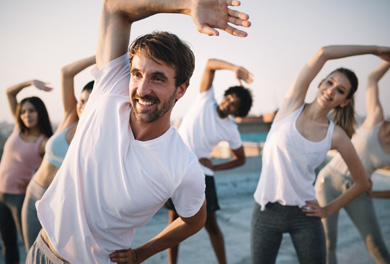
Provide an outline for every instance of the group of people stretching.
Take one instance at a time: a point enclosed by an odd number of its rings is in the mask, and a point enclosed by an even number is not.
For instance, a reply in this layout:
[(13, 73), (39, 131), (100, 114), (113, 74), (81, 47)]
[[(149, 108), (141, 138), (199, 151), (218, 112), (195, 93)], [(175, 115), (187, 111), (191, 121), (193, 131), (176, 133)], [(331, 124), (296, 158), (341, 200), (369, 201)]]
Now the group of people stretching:
[[(253, 83), (252, 74), (245, 68), (222, 60), (210, 59), (203, 72), (199, 94), (177, 130), (170, 125), (171, 112), (176, 102), (185, 95), (194, 69), (195, 57), (188, 45), (170, 32), (155, 32), (138, 37), (128, 48), (132, 23), (158, 13), (179, 13), (191, 16), (200, 33), (218, 36), (217, 28), (240, 38), (247, 34), (237, 26), (250, 27), (249, 15), (232, 9), (239, 1), (196, 0), (192, 1), (175, 0), (107, 1), (103, 4), (96, 55), (72, 63), (62, 68), (62, 95), (65, 116), (53, 135), (48, 113), (42, 101), (36, 97), (30, 97), (18, 102), (16, 96), (25, 87), (33, 86), (44, 91), (52, 90), (44, 82), (33, 80), (10, 87), (7, 92), (10, 107), (16, 121), (15, 128), (5, 145), (0, 167), (0, 230), (6, 263), (18, 263), (17, 230), (28, 252), (26, 263), (140, 263), (159, 252), (168, 249), (170, 263), (177, 263), (178, 243), (205, 227), (219, 263), (227, 263), (224, 242), (215, 213), (219, 207), (213, 175), (215, 171), (231, 169), (245, 164), (245, 153), (237, 126), (231, 117), (246, 117), (252, 105), (252, 92), (241, 83)], [(370, 177), (376, 169), (390, 164), (390, 122), (386, 120), (379, 99), (378, 82), (390, 67), (390, 47), (345, 45), (321, 47), (310, 59), (295, 79), (275, 117), (263, 149), (260, 177), (254, 196), (255, 201), (251, 227), (251, 255), (253, 263), (275, 263), (283, 233), (290, 233), (300, 263), (336, 263), (337, 212), (344, 207), (361, 233), (371, 254), (378, 263), (390, 263), (390, 258), (376, 219), (371, 197), (389, 197), (389, 192), (373, 192), (370, 188)], [(350, 69), (338, 68), (322, 79), (314, 101), (306, 104), (305, 97), (311, 83), (328, 60), (372, 53), (385, 61), (370, 74), (366, 93), (367, 117), (355, 133), (354, 95), (358, 86), (358, 79)], [(136, 228), (145, 225), (162, 206), (169, 208), (169, 225), (157, 235), (137, 248), (131, 248)], [(229, 87), (219, 105), (214, 95), (213, 81), (217, 70), (231, 70), (236, 76), (240, 85)], [(209, 153), (222, 140), (229, 142), (233, 158), (221, 164), (213, 164)], [(77, 102), (74, 91), (74, 76), (95, 63), (92, 73), (94, 80), (86, 85)], [(316, 179), (315, 169), (321, 164), (331, 148), (339, 153), (323, 168)]]

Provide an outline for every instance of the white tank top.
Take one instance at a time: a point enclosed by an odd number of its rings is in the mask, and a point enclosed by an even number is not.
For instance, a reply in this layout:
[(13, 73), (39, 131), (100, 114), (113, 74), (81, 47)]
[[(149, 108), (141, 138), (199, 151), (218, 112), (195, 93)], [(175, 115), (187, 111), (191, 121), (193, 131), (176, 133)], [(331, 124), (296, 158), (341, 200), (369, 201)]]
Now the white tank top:
[(262, 156), (262, 168), (258, 185), (254, 195), (255, 200), (261, 206), (261, 210), (265, 210), (265, 205), (269, 202), (277, 202), (283, 205), (303, 207), (308, 200), (315, 200), (315, 192), (314, 188), (315, 176), (315, 168), (321, 164), (330, 148), (332, 136), (334, 129), (334, 124), (331, 120), (325, 138), (318, 142), (314, 142), (307, 139), (300, 134), (296, 127), (296, 121), (305, 106), (305, 104), (284, 119), (277, 122), (272, 125), (267, 137)]
[[(356, 132), (351, 141), (353, 144), (368, 176), (371, 177), (374, 172), (378, 169), (390, 164), (390, 154), (385, 152), (381, 146), (378, 140), (378, 134), (383, 122), (381, 122), (370, 128), (360, 127)], [(336, 154), (334, 158), (330, 161), (326, 167), (332, 168), (332, 170), (335, 170), (344, 175), (351, 177), (350, 173), (347, 166), (342, 158), (340, 154)]]

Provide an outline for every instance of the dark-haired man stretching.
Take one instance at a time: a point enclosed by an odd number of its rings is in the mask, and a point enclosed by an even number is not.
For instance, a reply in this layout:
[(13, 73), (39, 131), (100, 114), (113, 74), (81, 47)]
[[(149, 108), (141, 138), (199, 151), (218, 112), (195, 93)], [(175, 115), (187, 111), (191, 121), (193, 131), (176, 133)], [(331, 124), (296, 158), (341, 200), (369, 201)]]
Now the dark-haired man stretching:
[[(170, 125), (170, 115), (175, 102), (185, 94), (194, 66), (194, 58), (190, 49), (172, 33), (154, 33), (138, 38), (131, 46), (128, 55), (128, 47), (132, 23), (157, 13), (181, 13), (191, 15), (200, 32), (212, 35), (218, 34), (214, 28), (220, 28), (234, 35), (245, 37), (246, 33), (229, 26), (228, 22), (234, 25), (250, 26), (247, 15), (229, 9), (229, 5), (239, 5), (239, 1), (193, 0), (144, 0), (138, 1), (105, 0), (102, 11), (96, 58), (96, 67), (93, 71), (95, 85), (65, 159), (53, 182), (37, 205), (38, 216), (43, 228), (27, 257), (27, 263), (139, 263), (158, 252), (176, 244), (198, 231), (204, 224), (206, 216), (204, 197), (204, 179), (196, 158), (187, 148), (176, 131)], [(138, 248), (131, 248), (136, 228), (145, 225), (170, 196), (176, 204), (180, 217), (155, 237)]]

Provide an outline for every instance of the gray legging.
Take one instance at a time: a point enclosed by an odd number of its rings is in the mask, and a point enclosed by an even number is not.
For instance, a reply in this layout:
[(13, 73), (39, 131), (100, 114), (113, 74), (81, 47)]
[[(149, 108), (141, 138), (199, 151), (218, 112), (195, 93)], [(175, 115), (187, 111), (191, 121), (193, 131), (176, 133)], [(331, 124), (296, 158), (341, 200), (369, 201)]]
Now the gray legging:
[(289, 233), (297, 253), (300, 264), (324, 264), (326, 261), (326, 253), (324, 232), (320, 218), (306, 216), (298, 206), (284, 206), (278, 203), (268, 203), (264, 211), (260, 211), (260, 206), (255, 202), (252, 219), (251, 228), (251, 255), (253, 264), (274, 264), (276, 259), (283, 236), (283, 233)]
[(41, 229), (41, 225), (38, 219), (35, 204), (38, 200), (40, 200), (47, 189), (42, 187), (33, 180), (31, 180), (27, 188), (25, 198), (22, 209), (22, 228), (24, 239), (26, 251), (28, 252), (30, 248), (33, 244), (37, 237)]
[[(365, 193), (346, 206), (344, 208), (354, 224), (358, 229), (366, 244), (368, 250), (377, 263), (390, 263), (390, 256), (385, 243), (384, 243), (371, 198)], [(347, 190), (353, 183), (352, 179), (349, 177), (336, 172), (330, 168), (326, 167), (320, 172), (315, 186), (318, 200), (320, 204), (328, 204)], [(328, 263), (337, 263), (336, 252), (338, 213), (337, 212), (329, 217), (322, 219), (323, 223), (327, 242), (327, 257)]]

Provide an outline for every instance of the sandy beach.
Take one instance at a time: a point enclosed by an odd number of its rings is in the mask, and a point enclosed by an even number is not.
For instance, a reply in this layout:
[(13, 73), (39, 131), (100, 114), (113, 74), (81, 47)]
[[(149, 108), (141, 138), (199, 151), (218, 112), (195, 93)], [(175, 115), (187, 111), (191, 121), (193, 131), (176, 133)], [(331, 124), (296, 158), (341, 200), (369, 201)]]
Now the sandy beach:
[[(240, 168), (216, 174), (217, 189), (221, 208), (216, 214), (225, 239), (228, 263), (241, 264), (250, 263), (250, 225), (254, 200), (253, 195), (258, 180), (260, 168), (260, 156), (255, 157), (249, 157), (246, 165)], [(375, 263), (369, 254), (361, 237), (344, 210), (340, 210), (339, 227), (338, 255), (339, 263), (345, 263), (366, 264)], [(206, 230), (201, 231), (180, 244), (179, 263), (188, 264), (214, 264), (216, 260)], [(146, 226), (138, 229), (134, 241), (134, 247), (136, 247), (154, 236), (167, 225), (167, 209), (161, 209)], [(386, 244), (390, 249), (390, 199), (374, 199), (375, 208)], [(285, 234), (276, 263), (298, 263), (289, 235)], [(373, 177), (374, 189), (390, 189), (390, 175), (375, 174)], [(151, 264), (167, 263), (167, 252), (162, 252), (143, 262)], [(24, 263), (26, 253), (21, 245), (22, 258), (20, 263)], [(5, 263), (0, 255), (0, 264)]]

